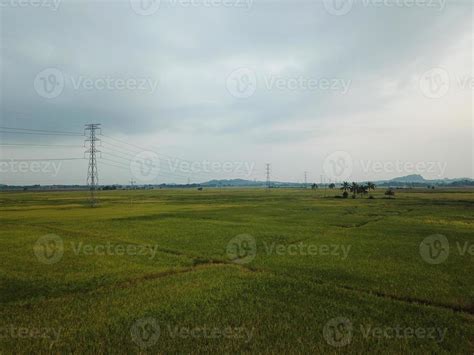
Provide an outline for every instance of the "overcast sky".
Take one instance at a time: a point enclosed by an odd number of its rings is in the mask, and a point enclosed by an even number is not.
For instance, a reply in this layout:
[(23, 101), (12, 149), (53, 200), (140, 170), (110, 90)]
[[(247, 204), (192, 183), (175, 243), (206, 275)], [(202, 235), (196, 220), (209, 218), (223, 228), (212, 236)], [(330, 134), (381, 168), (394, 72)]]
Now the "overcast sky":
[[(416, 0), (334, 0), (168, 0), (154, 1), (1, 0), (1, 127), (82, 132), (85, 123), (102, 123), (102, 154), (99, 163), (100, 183), (127, 183), (131, 178), (141, 183), (204, 181), (214, 178), (239, 178), (265, 180), (265, 163), (271, 163), (271, 180), (303, 182), (306, 170), (308, 181), (377, 180), (418, 173), (427, 178), (473, 177), (472, 113), (473, 69), (472, 1)], [(2, 183), (86, 183), (87, 160), (44, 160), (84, 157), (83, 137), (78, 135), (18, 134), (1, 128)]]

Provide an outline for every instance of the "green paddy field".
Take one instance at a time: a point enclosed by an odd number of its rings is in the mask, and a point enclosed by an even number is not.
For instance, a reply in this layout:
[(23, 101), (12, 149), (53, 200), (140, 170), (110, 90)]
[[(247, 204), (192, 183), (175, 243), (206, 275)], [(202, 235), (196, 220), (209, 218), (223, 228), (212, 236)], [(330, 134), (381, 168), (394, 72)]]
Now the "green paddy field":
[(338, 199), (332, 197), (338, 192), (289, 189), (208, 189), (203, 191), (191, 190), (141, 190), (100, 192), (100, 205), (96, 208), (87, 207), (87, 192), (24, 192), (0, 194), (0, 353), (209, 353), (419, 353), (448, 353), (473, 354), (474, 347), (474, 190), (398, 190), (394, 199), (384, 198), (382, 191), (376, 190), (374, 198)]

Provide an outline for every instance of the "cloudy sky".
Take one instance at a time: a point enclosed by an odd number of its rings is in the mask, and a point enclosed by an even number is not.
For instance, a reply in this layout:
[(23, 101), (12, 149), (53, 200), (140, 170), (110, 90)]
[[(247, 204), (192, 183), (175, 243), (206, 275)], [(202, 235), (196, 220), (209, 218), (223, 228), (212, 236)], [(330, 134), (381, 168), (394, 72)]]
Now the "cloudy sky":
[(100, 183), (125, 183), (133, 179), (139, 183), (205, 181), (214, 178), (239, 178), (265, 180), (265, 164), (270, 163), (272, 180), (303, 182), (305, 170), (308, 181), (379, 180), (411, 174), (420, 174), (427, 178), (473, 177), (472, 113), (473, 71), (473, 6), (470, 0), (189, 0), (125, 0), (89, 1), (67, 0), (0, 0), (1, 22), (1, 182), (9, 184), (48, 183), (85, 183), (88, 161), (84, 157), (84, 124), (99, 122), (102, 126), (99, 166)]

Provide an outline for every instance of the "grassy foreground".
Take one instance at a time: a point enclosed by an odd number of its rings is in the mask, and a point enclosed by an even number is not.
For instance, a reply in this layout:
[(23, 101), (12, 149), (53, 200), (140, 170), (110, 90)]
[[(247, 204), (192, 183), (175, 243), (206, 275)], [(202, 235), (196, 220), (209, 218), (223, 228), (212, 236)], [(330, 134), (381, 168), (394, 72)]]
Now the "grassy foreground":
[(345, 352), (354, 353), (373, 352), (472, 353), (474, 349), (474, 192), (467, 190), (397, 192), (396, 199), (386, 199), (381, 192), (375, 192), (375, 199), (335, 199), (330, 192), (304, 190), (250, 190), (216, 189), (202, 191), (186, 190), (120, 191), (100, 192), (101, 204), (95, 210), (85, 206), (85, 192), (1, 193), (0, 201), (0, 353), (25, 352), (139, 352), (162, 353), (253, 352), (274, 353)]

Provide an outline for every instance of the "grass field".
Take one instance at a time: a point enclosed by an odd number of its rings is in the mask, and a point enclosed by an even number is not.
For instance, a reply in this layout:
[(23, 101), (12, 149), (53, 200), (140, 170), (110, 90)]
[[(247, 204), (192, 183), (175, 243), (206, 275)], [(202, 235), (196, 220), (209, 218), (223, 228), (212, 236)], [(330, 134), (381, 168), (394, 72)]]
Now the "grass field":
[(335, 199), (322, 191), (300, 190), (210, 190), (183, 190), (113, 191), (100, 193), (101, 205), (93, 210), (85, 205), (87, 194), (83, 192), (1, 193), (0, 220), (0, 353), (25, 352), (139, 352), (162, 353), (253, 352), (276, 353), (344, 352), (357, 353), (373, 352), (474, 353), (474, 192), (468, 190), (398, 191), (395, 199), (386, 199), (379, 190), (373, 199)]

